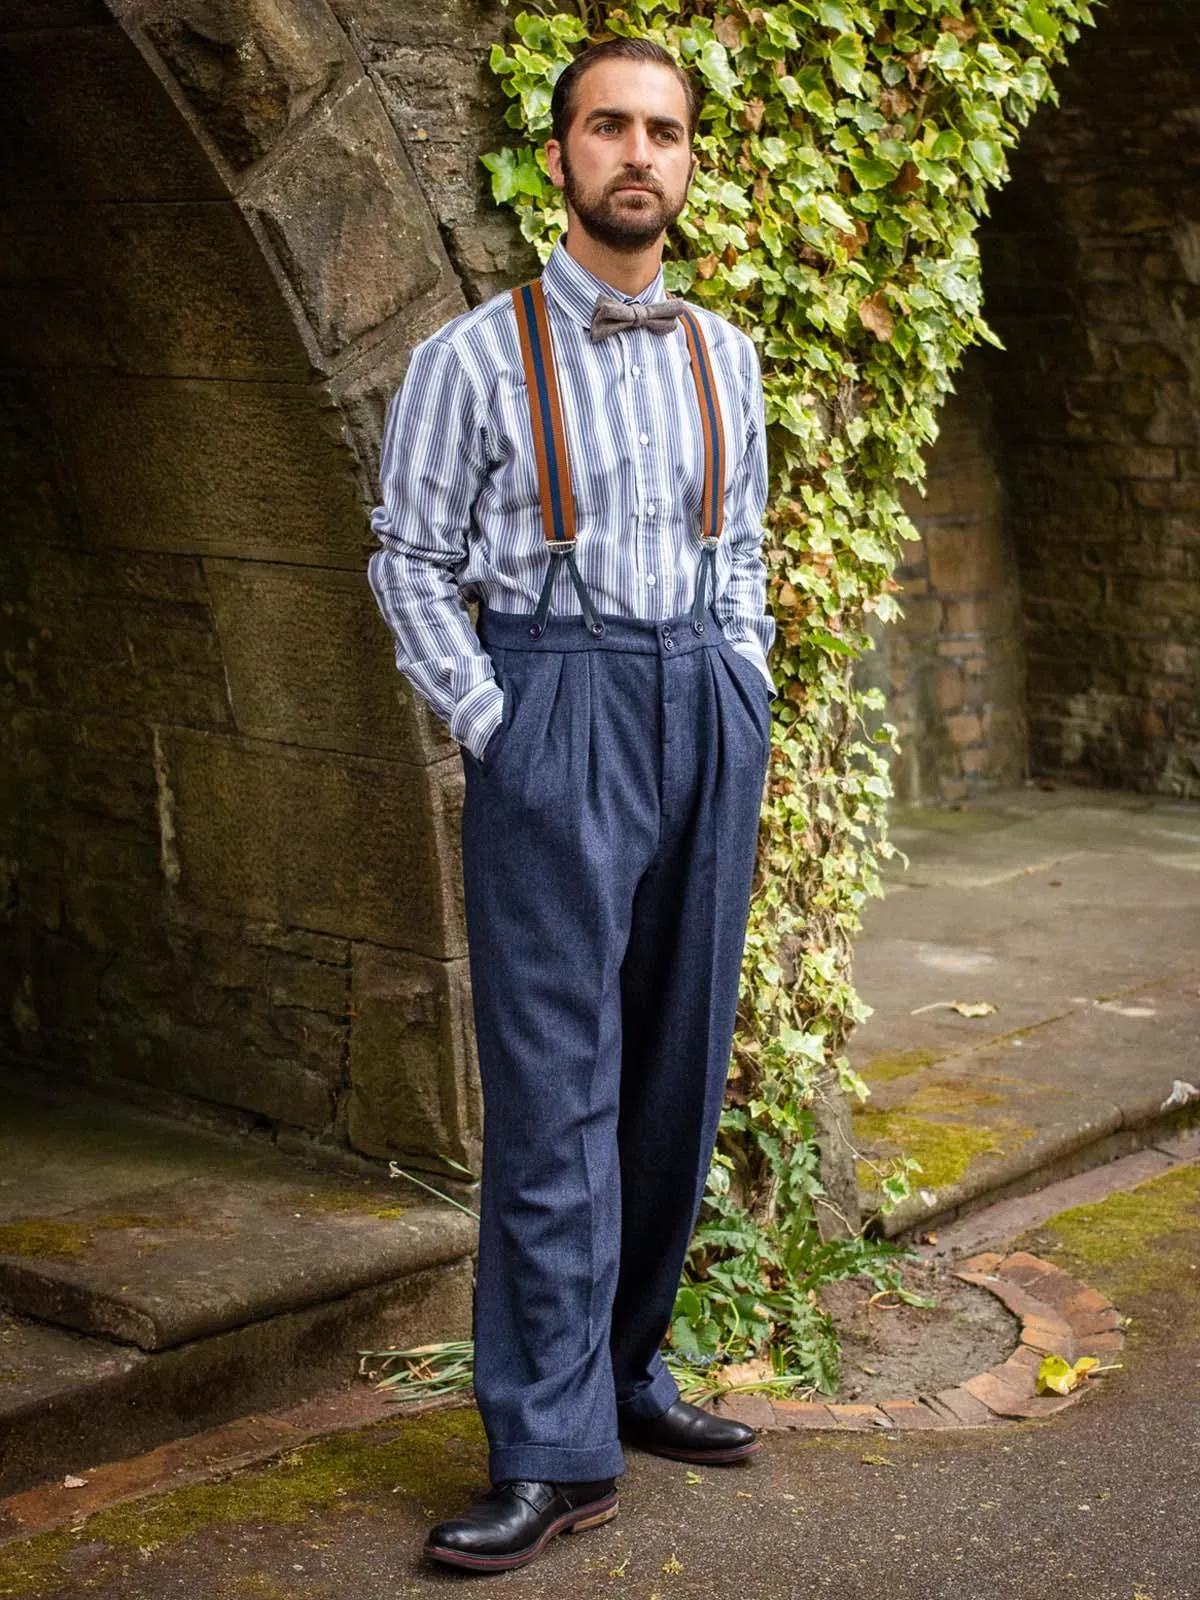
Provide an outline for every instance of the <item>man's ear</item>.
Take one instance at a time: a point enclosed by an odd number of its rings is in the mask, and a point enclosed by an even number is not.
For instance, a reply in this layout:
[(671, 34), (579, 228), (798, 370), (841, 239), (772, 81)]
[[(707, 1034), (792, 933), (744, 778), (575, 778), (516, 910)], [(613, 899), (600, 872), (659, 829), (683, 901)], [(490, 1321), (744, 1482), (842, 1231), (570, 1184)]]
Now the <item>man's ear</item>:
[(560, 141), (552, 138), (546, 141), (545, 152), (549, 175), (554, 186), (560, 189), (564, 187), (564, 180), (562, 168), (562, 154)]

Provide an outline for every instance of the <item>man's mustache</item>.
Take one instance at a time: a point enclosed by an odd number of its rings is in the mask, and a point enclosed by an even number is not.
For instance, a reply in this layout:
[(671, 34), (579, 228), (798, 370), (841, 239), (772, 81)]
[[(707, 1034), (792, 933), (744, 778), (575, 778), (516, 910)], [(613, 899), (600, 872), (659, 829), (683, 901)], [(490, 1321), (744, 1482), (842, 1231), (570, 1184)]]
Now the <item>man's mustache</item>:
[(665, 195), (661, 184), (648, 170), (626, 169), (622, 174), (610, 181), (606, 189), (606, 195), (611, 195), (623, 188), (632, 185), (644, 188), (661, 198)]

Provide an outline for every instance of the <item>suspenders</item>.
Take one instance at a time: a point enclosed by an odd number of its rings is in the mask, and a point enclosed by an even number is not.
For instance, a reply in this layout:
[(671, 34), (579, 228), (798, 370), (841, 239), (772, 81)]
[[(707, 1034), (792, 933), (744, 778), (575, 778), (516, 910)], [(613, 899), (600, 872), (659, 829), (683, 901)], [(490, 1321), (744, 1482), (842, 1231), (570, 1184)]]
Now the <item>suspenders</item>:
[[(576, 529), (575, 506), (567, 440), (546, 303), (540, 279), (512, 291), (527, 385), (544, 530), (550, 561), (531, 632), (536, 639), (545, 631), (559, 561), (565, 565), (578, 598), (586, 627), (599, 638), (605, 629), (596, 612), (575, 561)], [(692, 628), (702, 633), (706, 608), (716, 594), (715, 556), (724, 518), (725, 440), (718, 394), (710, 358), (698, 318), (689, 308), (679, 314), (685, 334), (701, 420), (704, 454), (704, 471), (699, 536), (701, 547), (700, 569), (692, 610)]]

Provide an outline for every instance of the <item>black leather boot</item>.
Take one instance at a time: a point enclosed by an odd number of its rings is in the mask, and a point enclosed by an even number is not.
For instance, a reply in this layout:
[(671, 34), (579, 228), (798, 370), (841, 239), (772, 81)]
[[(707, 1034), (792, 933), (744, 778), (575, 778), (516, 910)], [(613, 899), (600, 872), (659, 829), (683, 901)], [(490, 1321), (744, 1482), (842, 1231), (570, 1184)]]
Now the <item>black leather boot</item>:
[(433, 1527), (424, 1546), (424, 1554), (441, 1563), (480, 1572), (505, 1571), (532, 1562), (550, 1539), (560, 1533), (579, 1531), (605, 1523), (617, 1515), (618, 1500), (613, 1479), (584, 1483), (561, 1483), (517, 1481), (496, 1485), (462, 1516)]
[(620, 1432), (622, 1440), (650, 1453), (685, 1462), (718, 1465), (729, 1464), (743, 1459), (762, 1448), (755, 1431), (745, 1424), (715, 1416), (683, 1400), (678, 1400), (666, 1411), (650, 1419), (631, 1418), (621, 1421)]

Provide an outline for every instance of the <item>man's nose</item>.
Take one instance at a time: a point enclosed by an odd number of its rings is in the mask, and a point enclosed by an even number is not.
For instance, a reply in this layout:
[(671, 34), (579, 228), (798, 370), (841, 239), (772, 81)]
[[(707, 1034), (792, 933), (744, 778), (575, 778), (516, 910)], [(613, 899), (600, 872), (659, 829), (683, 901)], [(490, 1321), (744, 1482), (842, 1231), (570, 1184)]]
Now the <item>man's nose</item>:
[(627, 162), (631, 167), (646, 168), (652, 165), (653, 149), (648, 130), (634, 125), (628, 130), (625, 153)]

